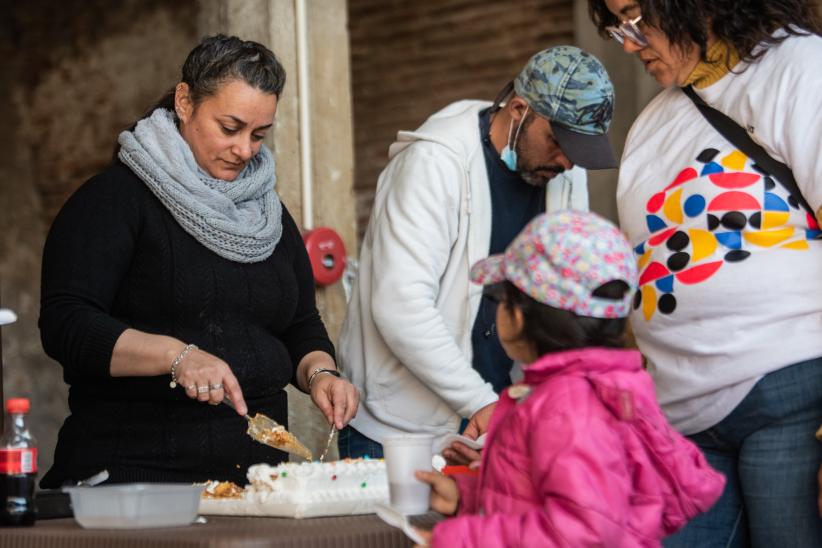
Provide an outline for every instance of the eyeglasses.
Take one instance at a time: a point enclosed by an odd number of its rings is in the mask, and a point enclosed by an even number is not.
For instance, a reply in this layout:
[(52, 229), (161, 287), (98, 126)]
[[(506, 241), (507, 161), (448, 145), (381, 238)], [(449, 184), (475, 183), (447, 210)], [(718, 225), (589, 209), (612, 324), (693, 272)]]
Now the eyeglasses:
[(626, 38), (638, 45), (644, 47), (648, 45), (647, 38), (637, 25), (642, 19), (641, 14), (635, 18), (622, 22), (617, 26), (607, 26), (606, 29), (615, 40), (622, 44), (624, 44)]

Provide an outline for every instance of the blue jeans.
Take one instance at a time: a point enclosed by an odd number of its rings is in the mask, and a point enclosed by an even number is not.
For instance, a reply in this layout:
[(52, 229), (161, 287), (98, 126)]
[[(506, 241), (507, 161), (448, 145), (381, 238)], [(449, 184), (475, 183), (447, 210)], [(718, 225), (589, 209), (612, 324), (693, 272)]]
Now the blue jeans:
[(366, 457), (379, 459), (384, 458), (382, 445), (364, 435), (349, 425), (341, 430), (338, 437), (338, 447), (340, 458), (357, 458)]
[(694, 519), (682, 530), (664, 540), (665, 548), (694, 547), (822, 547), (822, 524), (817, 507), (817, 472), (822, 462), (822, 445), (813, 435), (822, 422), (822, 357), (780, 369), (763, 377), (733, 412), (714, 427), (688, 437), (701, 448), (710, 464), (726, 476), (727, 484), (722, 496), (712, 509)]

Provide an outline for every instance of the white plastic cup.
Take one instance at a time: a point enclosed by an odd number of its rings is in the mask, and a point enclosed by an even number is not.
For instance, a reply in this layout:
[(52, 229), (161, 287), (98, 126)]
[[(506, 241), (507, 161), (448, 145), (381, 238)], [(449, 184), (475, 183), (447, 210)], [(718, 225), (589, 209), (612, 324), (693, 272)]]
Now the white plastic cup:
[(432, 470), (431, 458), (434, 436), (429, 434), (403, 434), (387, 436), (382, 441), (389, 485), (390, 502), (392, 507), (406, 515), (416, 515), (425, 513), (429, 510), (430, 485), (418, 481), (414, 474), (416, 470)]

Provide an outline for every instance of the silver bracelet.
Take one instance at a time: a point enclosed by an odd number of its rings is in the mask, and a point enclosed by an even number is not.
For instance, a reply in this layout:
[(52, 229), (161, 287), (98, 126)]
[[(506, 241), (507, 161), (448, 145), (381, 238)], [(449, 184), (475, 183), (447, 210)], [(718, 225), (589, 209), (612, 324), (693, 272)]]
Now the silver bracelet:
[(177, 369), (180, 364), (184, 358), (190, 351), (198, 349), (196, 345), (192, 344), (188, 344), (173, 361), (171, 367), (171, 381), (169, 384), (170, 388), (175, 389), (178, 383), (177, 380)]
[(339, 371), (331, 369), (323, 368), (316, 368), (309, 377), (307, 382), (308, 392), (310, 392), (312, 383), (314, 379), (318, 374), (323, 373), (327, 373), (339, 378), (341, 375)]

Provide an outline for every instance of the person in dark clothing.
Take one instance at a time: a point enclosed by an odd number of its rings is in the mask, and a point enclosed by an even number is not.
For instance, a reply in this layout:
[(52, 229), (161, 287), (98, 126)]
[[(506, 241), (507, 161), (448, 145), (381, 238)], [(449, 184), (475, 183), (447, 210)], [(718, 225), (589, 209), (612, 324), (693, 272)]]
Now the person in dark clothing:
[[(119, 136), (116, 157), (111, 166), (85, 183), (66, 203), (52, 225), (44, 248), (40, 326), (43, 349), (63, 367), (71, 413), (60, 430), (53, 465), (40, 484), (51, 489), (107, 468), (111, 482), (196, 482), (214, 478), (244, 483), (249, 464), (285, 461), (287, 455), (256, 442), (246, 435), (245, 413), (262, 413), (287, 426), (287, 397), (284, 387), (289, 383), (308, 393), (330, 423), (342, 429), (356, 413), (359, 397), (356, 388), (337, 374), (333, 347), (316, 307), (311, 269), (298, 228), (275, 191), (274, 158), (262, 142), (273, 121), (286, 75), (273, 53), (258, 43), (220, 35), (204, 39), (189, 55), (182, 68), (182, 80), (145, 117)], [(218, 403), (229, 397), (237, 411)]]

